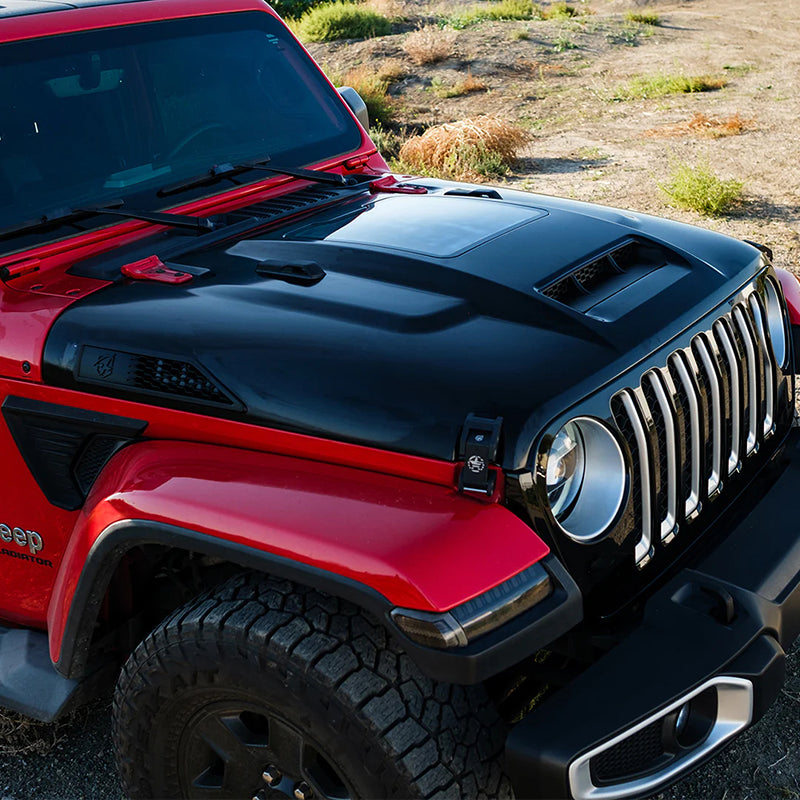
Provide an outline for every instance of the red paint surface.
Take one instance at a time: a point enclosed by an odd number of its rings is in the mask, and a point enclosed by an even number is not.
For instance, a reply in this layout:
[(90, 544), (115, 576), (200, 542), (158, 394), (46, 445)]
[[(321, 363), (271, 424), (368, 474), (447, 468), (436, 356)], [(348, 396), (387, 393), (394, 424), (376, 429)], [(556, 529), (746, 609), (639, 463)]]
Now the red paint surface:
[[(415, 488), (426, 484), (441, 495), (451, 494), (470, 507), (487, 508), (487, 503), (455, 494), (457, 464), (430, 459), (196, 414), (19, 381), (0, 379), (0, 397), (11, 395), (148, 421), (145, 435), (148, 439), (224, 446), (243, 458), (251, 452), (289, 456), (309, 462), (355, 468), (362, 475), (373, 473), (393, 486), (395, 495), (402, 479)], [(29, 472), (6, 426), (0, 422), (0, 451), (4, 456), (0, 463), (0, 522), (36, 531), (43, 537), (44, 547), (37, 555), (52, 562), (53, 569), (10, 558), (0, 558), (0, 620), (37, 627), (44, 627), (53, 589), (54, 571), (58, 569), (78, 517), (78, 512), (63, 511), (50, 505)], [(528, 527), (517, 523), (529, 533)], [(496, 502), (500, 495), (490, 498)]]
[(787, 304), (791, 325), (800, 325), (800, 283), (796, 277), (786, 269), (776, 267), (775, 272), (780, 282)]
[(116, 455), (98, 480), (78, 518), (61, 563), (48, 616), (52, 657), (57, 659), (69, 606), (88, 552), (109, 525), (125, 519), (147, 519), (181, 526), (327, 570), (375, 589), (396, 605), (434, 611), (448, 610), (497, 585), (545, 556), (550, 550), (525, 523), (499, 504), (481, 504), (442, 487), (340, 466), (217, 446), (167, 441), (133, 444)]

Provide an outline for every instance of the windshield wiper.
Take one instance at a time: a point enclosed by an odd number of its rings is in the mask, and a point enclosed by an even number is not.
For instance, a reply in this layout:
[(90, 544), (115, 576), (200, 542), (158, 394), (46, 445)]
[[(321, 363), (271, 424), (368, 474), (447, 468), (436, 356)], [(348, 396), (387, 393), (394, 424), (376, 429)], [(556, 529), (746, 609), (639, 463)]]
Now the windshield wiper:
[(135, 219), (172, 227), (185, 228), (201, 232), (214, 230), (217, 226), (208, 218), (176, 214), (134, 210), (119, 210), (124, 204), (124, 200), (118, 199), (101, 205), (75, 208), (61, 208), (45, 214), (38, 218), (26, 221), (0, 230), (0, 240), (23, 233), (65, 224), (96, 215), (108, 215), (131, 219)]
[(22, 233), (77, 221), (84, 218), (99, 215), (108, 215), (145, 221), (167, 226), (185, 228), (198, 231), (210, 231), (215, 229), (217, 225), (207, 218), (167, 213), (132, 210), (117, 210), (124, 205), (124, 200), (115, 200), (103, 205), (84, 207), (71, 209), (67, 208), (57, 209), (40, 217), (19, 223), (0, 230), (0, 239), (7, 238)]
[(202, 232), (215, 230), (217, 225), (208, 218), (163, 212), (155, 212), (139, 210), (119, 210), (105, 208), (101, 210), (93, 209), (76, 209), (76, 212), (85, 211), (96, 211), (103, 214), (144, 221), (166, 226), (189, 229)]
[(56, 209), (37, 218), (28, 220), (0, 229), (0, 239), (7, 238), (22, 233), (75, 221), (121, 207), (125, 203), (120, 198), (102, 205), (77, 209), (63, 208)]
[(183, 181), (163, 187), (156, 192), (160, 196), (168, 196), (201, 186), (208, 185), (224, 179), (230, 179), (249, 170), (259, 170), (301, 178), (306, 180), (340, 186), (353, 186), (356, 182), (355, 178), (343, 176), (337, 173), (294, 167), (287, 167), (272, 164), (269, 157), (237, 164), (227, 163), (212, 166), (204, 173), (189, 178)]

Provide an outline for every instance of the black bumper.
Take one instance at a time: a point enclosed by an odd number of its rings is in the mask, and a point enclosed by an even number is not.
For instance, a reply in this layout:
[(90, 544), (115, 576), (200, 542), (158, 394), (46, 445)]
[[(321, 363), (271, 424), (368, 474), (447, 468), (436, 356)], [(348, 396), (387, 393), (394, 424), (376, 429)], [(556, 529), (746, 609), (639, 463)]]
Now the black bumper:
[[(718, 547), (691, 567), (680, 572), (648, 601), (642, 622), (627, 638), (578, 677), (569, 687), (547, 700), (511, 731), (506, 746), (506, 766), (518, 798), (629, 797), (645, 796), (676, 780), (711, 756), (733, 736), (760, 718), (775, 698), (784, 680), (784, 652), (800, 631), (800, 430), (795, 429), (760, 481), (750, 489), (751, 497), (760, 497), (745, 518), (724, 522), (731, 530)], [(729, 736), (703, 753), (701, 742), (685, 749), (668, 742), (668, 727), (675, 724), (677, 712), (659, 717), (660, 712), (684, 701), (692, 691), (724, 676), (732, 684), (750, 684), (751, 705), (749, 719)], [(604, 762), (586, 760), (586, 756), (614, 738), (625, 737), (643, 721), (649, 725), (606, 752)], [(655, 753), (653, 735), (672, 756)], [(585, 768), (579, 780), (578, 767), (583, 759)], [(630, 765), (627, 778), (621, 765)]]

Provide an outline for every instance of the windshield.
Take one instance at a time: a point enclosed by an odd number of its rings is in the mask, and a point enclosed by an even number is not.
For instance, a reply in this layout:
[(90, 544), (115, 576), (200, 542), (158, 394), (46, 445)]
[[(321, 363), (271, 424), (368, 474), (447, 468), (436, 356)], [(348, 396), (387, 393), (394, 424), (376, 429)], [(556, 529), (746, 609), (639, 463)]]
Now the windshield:
[[(309, 164), (357, 149), (361, 141), (361, 133), (334, 92), (322, 79), (315, 66), (277, 20), (264, 12), (249, 12), (143, 24), (0, 45), (0, 228), (39, 217), (58, 208), (95, 204), (121, 197), (131, 207), (152, 208), (169, 204), (157, 195), (158, 189), (224, 162), (234, 163), (268, 156), (285, 165)], [(207, 187), (181, 194), (181, 202), (212, 191)], [(264, 172), (239, 175), (237, 181), (264, 180)]]

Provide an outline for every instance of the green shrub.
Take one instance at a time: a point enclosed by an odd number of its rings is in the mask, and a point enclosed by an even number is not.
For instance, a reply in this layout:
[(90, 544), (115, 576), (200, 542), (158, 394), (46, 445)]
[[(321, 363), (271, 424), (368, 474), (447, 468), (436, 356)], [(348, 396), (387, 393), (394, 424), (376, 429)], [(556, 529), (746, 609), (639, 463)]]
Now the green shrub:
[(658, 26), (662, 23), (660, 17), (654, 13), (643, 13), (630, 11), (625, 13), (625, 18), (627, 21), (651, 26)]
[(503, 21), (541, 19), (542, 15), (539, 6), (530, 0), (497, 0), (486, 6), (476, 6), (451, 16), (445, 19), (445, 24), (456, 29), (462, 29), (486, 20)]
[(319, 0), (273, 0), (270, 4), (277, 13), (282, 17), (286, 19), (298, 18), (310, 8), (319, 2)]
[(711, 216), (721, 215), (740, 203), (744, 184), (736, 179), (723, 180), (712, 172), (708, 164), (690, 165), (681, 161), (673, 167), (670, 179), (659, 187), (670, 199), (677, 206)]
[(322, 42), (343, 39), (361, 39), (390, 34), (391, 24), (387, 18), (357, 3), (338, 0), (314, 7), (305, 12), (297, 23), (296, 30), (301, 40), (309, 42)]
[(642, 99), (667, 96), (674, 94), (702, 92), (717, 90), (725, 86), (727, 82), (723, 79), (706, 76), (688, 76), (681, 74), (659, 74), (661, 75), (637, 76), (631, 79), (628, 84), (617, 88), (612, 99), (623, 100)]
[(578, 16), (580, 12), (574, 7), (564, 2), (556, 2), (543, 12), (546, 19), (569, 19)]

